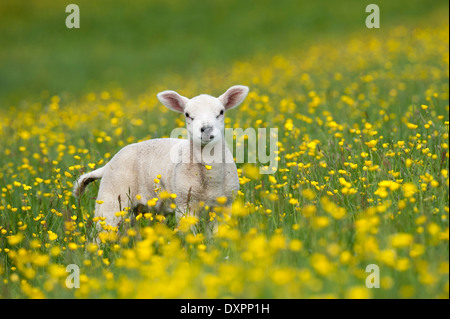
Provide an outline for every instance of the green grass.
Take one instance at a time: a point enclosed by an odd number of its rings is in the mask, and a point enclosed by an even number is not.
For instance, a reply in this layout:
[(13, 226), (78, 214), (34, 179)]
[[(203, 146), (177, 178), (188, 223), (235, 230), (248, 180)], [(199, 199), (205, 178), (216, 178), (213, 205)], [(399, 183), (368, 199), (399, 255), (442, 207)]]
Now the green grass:
[[(19, 2), (1, 2), (0, 42), (9, 44), (0, 51), (0, 148), (0, 298), (137, 298), (322, 298), (448, 298), (448, 212), (448, 153), (448, 4), (433, 2), (380, 2), (381, 30), (369, 30), (364, 27), (364, 2), (322, 2), (307, 4), (279, 1), (257, 5), (236, 1), (199, 3), (169, 2), (137, 2), (133, 5), (115, 1), (106, 6), (80, 1), (81, 30), (66, 30), (64, 6), (47, 0), (31, 4)], [(176, 224), (172, 216), (143, 215), (134, 224), (125, 220), (118, 231), (96, 245), (94, 208), (99, 182), (92, 183), (79, 201), (70, 194), (76, 177), (109, 161), (123, 146), (150, 138), (166, 136), (183, 121), (183, 116), (169, 111), (157, 101), (155, 93), (172, 88), (189, 97), (205, 92), (221, 95), (228, 86), (239, 83), (249, 85), (252, 91), (242, 106), (227, 113), (227, 127), (279, 128), (278, 172), (260, 177), (252, 165), (238, 164), (242, 191), (231, 215), (224, 215), (219, 206), (215, 210), (223, 225), (216, 238), (196, 237)], [(67, 264), (78, 264), (82, 274), (80, 290), (65, 287)], [(380, 265), (381, 289), (366, 289), (366, 265)], [(199, 220), (198, 227), (202, 234), (207, 217)], [(137, 218), (130, 213), (125, 218)]]
[[(199, 76), (205, 71), (212, 68), (228, 74), (233, 62), (259, 55), (282, 53), (295, 49), (308, 47), (319, 41), (326, 41), (365, 29), (365, 7), (370, 1), (319, 1), (313, 2), (264, 0), (259, 2), (228, 0), (206, 1), (110, 1), (106, 4), (82, 0), (75, 2), (80, 6), (81, 28), (76, 30), (65, 28), (65, 8), (71, 1), (22, 1), (4, 0), (0, 5), (0, 90), (0, 107), (25, 103), (26, 98), (65, 93), (74, 96), (91, 91), (120, 87), (133, 94), (141, 93), (150, 87), (161, 82), (166, 75), (173, 74), (190, 78)], [(445, 1), (416, 1), (379, 1), (382, 29), (399, 24), (413, 24), (424, 15), (447, 6)]]

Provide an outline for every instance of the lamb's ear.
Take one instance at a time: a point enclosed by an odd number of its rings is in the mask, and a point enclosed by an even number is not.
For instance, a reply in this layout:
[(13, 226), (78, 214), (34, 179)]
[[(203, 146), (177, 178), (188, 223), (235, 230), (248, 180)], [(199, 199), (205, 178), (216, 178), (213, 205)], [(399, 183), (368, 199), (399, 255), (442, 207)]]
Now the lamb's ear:
[(157, 94), (157, 98), (158, 98), (160, 102), (170, 109), (179, 112), (183, 113), (186, 103), (190, 100), (174, 91), (168, 90), (167, 90)]
[(225, 110), (227, 110), (235, 107), (242, 103), (246, 97), (250, 89), (246, 86), (238, 85), (230, 87), (224, 94), (222, 94), (219, 98), (220, 102), (221, 101), (225, 108)]

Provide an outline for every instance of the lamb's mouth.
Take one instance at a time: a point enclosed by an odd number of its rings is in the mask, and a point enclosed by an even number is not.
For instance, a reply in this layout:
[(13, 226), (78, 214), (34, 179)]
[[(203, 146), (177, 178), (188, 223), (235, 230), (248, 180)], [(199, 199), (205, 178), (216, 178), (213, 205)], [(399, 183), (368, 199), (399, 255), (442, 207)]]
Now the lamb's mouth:
[(214, 140), (203, 140), (202, 138), (201, 145), (204, 146), (205, 146), (212, 142)]
[(202, 146), (204, 146), (215, 140), (215, 138), (212, 134), (210, 137), (206, 138), (202, 136), (201, 138), (201, 142)]

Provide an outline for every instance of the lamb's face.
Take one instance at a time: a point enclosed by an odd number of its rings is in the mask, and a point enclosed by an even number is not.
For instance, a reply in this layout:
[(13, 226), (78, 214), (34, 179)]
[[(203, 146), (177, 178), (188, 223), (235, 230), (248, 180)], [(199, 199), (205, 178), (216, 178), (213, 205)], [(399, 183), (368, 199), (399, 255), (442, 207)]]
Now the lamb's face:
[(224, 117), (225, 107), (218, 98), (207, 95), (200, 95), (189, 100), (186, 104), (184, 109), (184, 113), (186, 121), (186, 125), (189, 136), (193, 141), (194, 143), (204, 145), (220, 141), (223, 136), (224, 126)]
[(198, 96), (190, 99), (180, 95), (174, 91), (163, 91), (157, 95), (158, 99), (166, 106), (174, 111), (184, 113), (186, 120), (186, 124), (189, 137), (195, 144), (204, 145), (211, 143), (215, 143), (221, 140), (223, 136), (224, 126), (224, 114), (226, 110), (236, 107), (244, 100), (248, 93), (249, 89), (245, 86), (237, 85), (230, 88), (223, 94), (217, 98), (204, 94)]

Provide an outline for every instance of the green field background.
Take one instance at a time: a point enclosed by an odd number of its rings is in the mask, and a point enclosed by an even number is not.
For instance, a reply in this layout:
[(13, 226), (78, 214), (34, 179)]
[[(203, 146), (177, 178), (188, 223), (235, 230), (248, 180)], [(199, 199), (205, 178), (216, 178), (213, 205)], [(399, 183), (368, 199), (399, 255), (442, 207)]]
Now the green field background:
[[(0, 298), (448, 298), (449, 294), (449, 17), (447, 1), (379, 1), (381, 28), (369, 29), (365, 26), (367, 1), (231, 0), (201, 1), (165, 0), (108, 1), (0, 0)], [(184, 218), (177, 225), (173, 216), (153, 210), (144, 214), (130, 210), (115, 212), (124, 219), (119, 228), (97, 232), (94, 208), (100, 181), (92, 183), (80, 199), (73, 198), (72, 189), (78, 176), (106, 164), (124, 145), (169, 135), (172, 129), (185, 126), (183, 114), (171, 112), (156, 99), (158, 91), (173, 89), (190, 98), (204, 92), (217, 96), (236, 83), (250, 86), (250, 92), (243, 104), (225, 114), (226, 128), (278, 128), (277, 172), (270, 175), (259, 175), (259, 163), (237, 163), (240, 188), (231, 213), (222, 208), (223, 198), (200, 219)], [(65, 7), (72, 2), (80, 5), (80, 29), (67, 29)], [(370, 264), (380, 265), (381, 289), (367, 289), (365, 268)], [(65, 283), (69, 263), (81, 267), (81, 289), (69, 289)], [(212, 239), (204, 234), (206, 221), (217, 218), (220, 222), (219, 232)], [(148, 201), (169, 200), (174, 194), (160, 194)], [(247, 143), (244, 138), (235, 140), (236, 147)]]
[(448, 12), (448, 1), (377, 1), (381, 11), (381, 30), (370, 30), (365, 27), (365, 8), (369, 1), (319, 1), (271, 0), (249, 1), (227, 0), (203, 1), (163, 0), (109, 1), (105, 2), (80, 0), (75, 3), (80, 7), (81, 29), (67, 29), (65, 25), (67, 14), (64, 7), (73, 2), (44, 0), (40, 1), (2, 0), (0, 6), (0, 106), (4, 107), (11, 103), (17, 103), (28, 96), (33, 97), (65, 93), (74, 95), (116, 87), (120, 87), (136, 95), (161, 82), (167, 74), (175, 74), (181, 77), (194, 78), (211, 68), (227, 73), (233, 62), (261, 55), (285, 53), (295, 49), (305, 49), (317, 42), (329, 39), (346, 39), (356, 32), (369, 34), (386, 30), (391, 26), (400, 24), (409, 25), (420, 24), (423, 18), (436, 11)]

